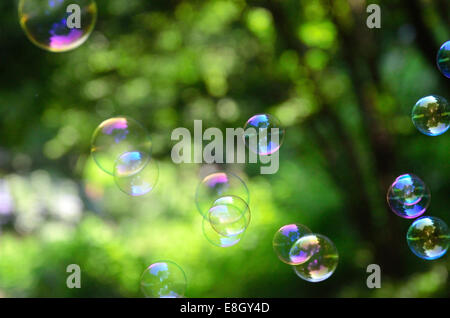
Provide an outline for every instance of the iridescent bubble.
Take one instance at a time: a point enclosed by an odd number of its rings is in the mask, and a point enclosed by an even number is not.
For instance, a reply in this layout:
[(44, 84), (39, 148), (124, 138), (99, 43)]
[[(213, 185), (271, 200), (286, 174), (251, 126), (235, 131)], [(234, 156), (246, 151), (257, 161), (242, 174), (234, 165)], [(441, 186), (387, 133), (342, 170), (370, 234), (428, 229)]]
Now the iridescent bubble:
[(279, 259), (286, 264), (295, 265), (295, 261), (291, 260), (290, 253), (291, 249), (296, 241), (300, 238), (306, 235), (311, 234), (311, 232), (306, 226), (299, 224), (291, 224), (281, 227), (275, 234), (273, 240), (273, 248)]
[(437, 65), (441, 73), (448, 78), (450, 78), (450, 41), (446, 41), (440, 48), (437, 54)]
[(415, 220), (409, 228), (407, 234), (407, 242), (412, 252), (419, 257), (426, 260), (433, 260), (442, 257), (447, 252), (450, 241), (450, 233), (447, 224), (442, 220), (436, 217), (425, 216)]
[(422, 98), (416, 103), (412, 110), (412, 120), (416, 128), (422, 133), (429, 136), (437, 136), (446, 132), (450, 126), (450, 106), (445, 98), (435, 95), (431, 95)]
[(117, 186), (125, 193), (134, 196), (141, 196), (151, 191), (155, 187), (158, 180), (159, 172), (158, 166), (155, 160), (149, 157), (150, 155), (136, 151), (128, 152), (121, 155), (116, 162), (114, 172), (114, 178)]
[(141, 277), (141, 290), (146, 297), (151, 298), (183, 298), (186, 290), (187, 282), (186, 276), (182, 268), (172, 261), (159, 261), (149, 266), (144, 272)]
[(247, 204), (249, 203), (249, 194), (248, 189), (244, 182), (237, 176), (228, 172), (216, 172), (205, 177), (200, 183), (197, 188), (195, 199), (198, 210), (202, 216), (207, 218), (209, 210), (218, 198), (231, 195), (239, 197)]
[(278, 119), (271, 115), (267, 114), (257, 114), (249, 119), (244, 126), (244, 141), (247, 147), (256, 154), (263, 155), (269, 155), (279, 150), (284, 140), (285, 131), (282, 127)]
[(249, 224), (251, 215), (248, 205), (240, 198), (236, 196), (225, 196), (216, 200), (209, 211), (209, 220), (212, 227), (217, 233), (223, 236), (230, 237), (228, 236), (234, 237), (244, 232), (247, 228)]
[[(34, 44), (43, 49), (53, 52), (62, 52), (71, 50), (76, 48), (83, 44), (88, 38), (94, 28), (97, 16), (97, 6), (95, 0), (20, 0), (19, 7), (19, 15), (20, 23), (27, 36)], [(79, 7), (79, 20), (76, 19)]]
[(303, 279), (310, 282), (319, 282), (327, 279), (333, 274), (338, 264), (339, 258), (337, 249), (331, 240), (325, 236), (320, 234), (311, 234), (302, 237), (293, 245), (293, 255), (300, 255), (295, 251), (307, 251), (308, 257), (304, 262), (299, 265), (293, 266), (296, 274)]
[(104, 171), (111, 175), (114, 175), (114, 166), (119, 157), (128, 152), (139, 152), (143, 154), (147, 154), (146, 158), (150, 158), (151, 148), (152, 144), (148, 132), (143, 126), (133, 119), (126, 117), (116, 117), (103, 121), (96, 129), (93, 135), (91, 145), (91, 153), (96, 164)]
[(245, 231), (233, 236), (225, 236), (220, 234), (213, 228), (211, 224), (207, 218), (203, 218), (202, 227), (203, 233), (206, 239), (212, 244), (218, 247), (229, 247), (239, 243), (243, 236), (245, 232)]
[(418, 177), (412, 174), (405, 174), (398, 177), (390, 187), (387, 193), (387, 201), (391, 210), (399, 216), (409, 219), (418, 217), (424, 213), (430, 204), (431, 196), (429, 189), (423, 181)]

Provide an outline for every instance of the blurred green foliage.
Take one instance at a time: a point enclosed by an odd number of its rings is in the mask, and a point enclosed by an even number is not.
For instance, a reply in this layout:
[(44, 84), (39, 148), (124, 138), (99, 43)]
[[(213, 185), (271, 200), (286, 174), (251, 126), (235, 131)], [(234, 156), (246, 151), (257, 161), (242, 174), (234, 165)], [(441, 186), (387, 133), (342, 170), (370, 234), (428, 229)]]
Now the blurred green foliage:
[[(29, 42), (20, 28), (16, 12), (17, 2), (1, 1), (0, 56), (0, 297), (141, 297), (138, 279), (148, 264), (161, 259), (172, 259), (188, 274), (188, 297), (424, 297), (449, 295), (449, 256), (433, 261), (420, 260), (409, 251), (405, 237), (410, 221), (393, 216), (385, 204), (385, 191), (396, 176), (409, 171), (418, 175), (431, 187), (432, 199), (428, 213), (450, 222), (448, 215), (450, 178), (448, 134), (432, 138), (420, 134), (409, 119), (413, 104), (423, 95), (438, 94), (450, 99), (448, 80), (437, 71), (433, 55), (449, 35), (449, 1), (404, 0), (374, 1), (382, 6), (382, 28), (371, 30), (365, 26), (367, 1), (330, 0), (304, 1), (287, 0), (253, 1), (236, 0), (180, 1), (98, 0), (99, 15), (95, 31), (83, 46), (71, 52), (59, 54), (44, 52)], [(202, 174), (200, 165), (171, 163), (171, 131), (177, 127), (193, 128), (193, 119), (202, 119), (205, 127), (241, 127), (251, 115), (268, 111), (278, 117), (286, 128), (286, 138), (280, 152), (280, 169), (277, 174), (261, 176), (257, 165), (230, 167), (245, 179), (250, 191), (251, 223), (242, 242), (225, 250), (210, 245), (202, 235), (200, 214), (196, 211), (193, 194)], [(160, 161), (160, 180), (153, 194), (137, 198), (128, 197), (116, 188), (112, 179), (98, 168), (89, 156), (90, 136), (101, 120), (117, 115), (126, 115), (140, 120), (152, 134), (154, 155)], [(340, 254), (340, 263), (333, 277), (313, 285), (297, 278), (290, 267), (280, 262), (271, 249), (272, 236), (279, 227), (296, 221), (334, 240)], [(366, 287), (366, 267), (373, 262), (382, 268), (382, 289), (372, 291)], [(81, 289), (66, 288), (67, 265), (79, 264), (82, 271)]]

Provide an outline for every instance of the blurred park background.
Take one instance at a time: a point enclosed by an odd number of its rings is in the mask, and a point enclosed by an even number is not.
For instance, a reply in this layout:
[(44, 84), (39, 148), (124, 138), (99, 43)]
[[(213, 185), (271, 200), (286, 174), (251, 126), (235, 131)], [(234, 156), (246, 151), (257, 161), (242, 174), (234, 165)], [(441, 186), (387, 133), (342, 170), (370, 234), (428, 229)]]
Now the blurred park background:
[[(0, 1), (0, 297), (142, 297), (138, 281), (145, 268), (156, 260), (171, 259), (183, 268), (188, 278), (187, 297), (447, 297), (450, 293), (448, 273), (449, 256), (429, 262), (418, 258), (408, 249), (405, 236), (411, 220), (402, 219), (389, 211), (385, 198), (388, 187), (399, 174), (414, 173), (427, 182), (433, 196), (426, 215), (438, 216), (449, 224), (450, 195), (449, 133), (434, 138), (420, 134), (409, 119), (413, 104), (424, 95), (437, 94), (450, 99), (449, 80), (439, 73), (435, 59), (439, 46), (449, 39), (450, 2), (446, 0), (398, 0), (380, 1), (348, 0), (278, 0), (256, 1), (233, 0), (187, 1), (98, 0), (98, 25), (87, 42), (74, 51), (58, 54), (46, 52), (33, 45), (21, 30), (17, 15), (17, 1)], [(204, 239), (193, 196), (203, 170), (200, 164), (175, 165), (170, 158), (172, 130), (177, 127), (193, 128), (193, 119), (202, 119), (204, 127), (242, 127), (248, 118), (263, 111), (277, 116), (286, 128), (286, 138), (280, 150), (280, 169), (276, 175), (260, 175), (258, 164), (229, 166), (246, 180), (250, 192), (251, 222), (241, 243), (229, 248), (217, 248)], [(90, 156), (90, 137), (101, 121), (116, 115), (126, 115), (138, 120), (151, 132), (154, 155), (160, 163), (160, 179), (155, 191), (139, 198), (126, 196), (116, 187), (112, 178), (99, 169)], [(334, 240), (341, 258), (334, 276), (316, 285), (299, 279), (290, 267), (280, 262), (272, 250), (272, 238), (277, 228), (296, 221)], [(382, 10), (382, 29), (366, 28), (367, 4), (379, 3)], [(366, 288), (366, 266), (373, 263), (381, 265), (382, 289)], [(66, 288), (66, 266), (77, 263), (82, 270), (81, 289)]]

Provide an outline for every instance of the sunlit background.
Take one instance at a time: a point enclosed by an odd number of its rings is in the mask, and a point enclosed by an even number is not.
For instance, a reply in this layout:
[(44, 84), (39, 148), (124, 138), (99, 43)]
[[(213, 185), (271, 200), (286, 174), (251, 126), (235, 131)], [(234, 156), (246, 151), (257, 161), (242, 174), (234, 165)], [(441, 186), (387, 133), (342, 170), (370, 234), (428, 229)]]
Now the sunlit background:
[[(429, 262), (415, 257), (406, 244), (406, 232), (412, 221), (399, 218), (388, 209), (385, 198), (389, 185), (401, 173), (415, 173), (430, 186), (432, 200), (426, 215), (438, 216), (449, 224), (450, 167), (449, 162), (450, 132), (438, 137), (427, 137), (416, 130), (409, 115), (413, 106), (423, 95), (438, 94), (450, 99), (449, 80), (439, 73), (434, 56), (441, 44), (449, 39), (450, 3), (446, 0), (405, 0), (371, 1), (382, 6), (382, 28), (370, 30), (366, 26), (366, 0), (179, 1), (98, 0), (98, 21), (90, 39), (76, 50), (65, 53), (49, 53), (33, 45), (21, 30), (17, 15), (17, 1), (1, 1), (0, 59), (0, 297), (142, 297), (138, 281), (145, 268), (155, 261), (169, 259), (183, 267), (188, 279), (187, 297), (448, 297), (450, 290), (448, 280), (449, 256)], [(260, 175), (258, 164), (228, 166), (246, 181), (250, 194), (251, 222), (241, 243), (223, 249), (212, 245), (202, 236), (201, 219), (194, 202), (195, 189), (206, 168), (199, 164), (175, 165), (171, 160), (171, 131), (177, 127), (193, 128), (193, 119), (202, 119), (204, 127), (242, 127), (250, 116), (264, 112), (277, 116), (287, 131), (280, 153), (280, 169), (276, 175)], [(112, 178), (97, 167), (90, 156), (90, 137), (102, 120), (123, 114), (138, 120), (149, 130), (160, 169), (159, 181), (154, 191), (142, 197), (130, 197), (118, 190)], [(280, 262), (272, 250), (272, 237), (279, 227), (296, 221), (332, 239), (341, 255), (337, 270), (328, 280), (314, 284), (299, 279), (290, 267)], [(373, 263), (381, 265), (382, 289), (368, 289), (366, 267)], [(66, 266), (77, 263), (81, 268), (81, 289), (66, 288)]]

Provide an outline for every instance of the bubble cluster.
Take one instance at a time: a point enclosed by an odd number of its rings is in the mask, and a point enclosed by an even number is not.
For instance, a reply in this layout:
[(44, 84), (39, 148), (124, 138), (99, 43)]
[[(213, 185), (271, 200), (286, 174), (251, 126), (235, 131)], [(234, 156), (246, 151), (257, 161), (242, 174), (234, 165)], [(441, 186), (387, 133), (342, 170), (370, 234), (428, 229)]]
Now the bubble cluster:
[(76, 48), (83, 44), (88, 38), (94, 28), (97, 16), (97, 6), (95, 0), (20, 0), (19, 7), (19, 17), (21, 26), (25, 33), (32, 43), (43, 49), (53, 52), (62, 52), (71, 50)]
[(91, 145), (91, 154), (98, 167), (107, 173), (113, 176), (116, 184), (120, 190), (127, 194), (134, 196), (138, 196), (143, 195), (151, 191), (155, 186), (157, 182), (159, 174), (158, 166), (156, 162), (151, 156), (152, 142), (146, 129), (138, 122), (128, 117), (115, 117), (103, 121), (96, 129), (93, 134)]
[(248, 204), (249, 200), (249, 195), (247, 187), (240, 177), (228, 172), (216, 172), (205, 177), (200, 183), (197, 188), (195, 200), (198, 210), (203, 217), (202, 229), (204, 235), (209, 242), (218, 247), (228, 247), (237, 244), (241, 239), (250, 222), (251, 214)]
[(284, 140), (285, 131), (282, 127), (278, 119), (271, 115), (267, 114), (257, 114), (250, 118), (246, 123), (244, 127), (244, 141), (247, 147), (253, 152), (260, 155), (270, 155), (279, 150)]
[(278, 257), (281, 261), (287, 264), (293, 265), (298, 264), (295, 258), (291, 260), (290, 254), (290, 250), (297, 240), (306, 235), (312, 233), (306, 226), (299, 224), (290, 224), (282, 227), (275, 233), (272, 244), (274, 251)]
[(241, 198), (245, 203), (249, 204), (249, 194), (248, 189), (243, 180), (234, 174), (227, 172), (216, 172), (205, 177), (200, 183), (197, 188), (195, 199), (198, 211), (203, 217), (207, 217), (209, 210), (218, 198), (231, 195)]
[(409, 247), (414, 254), (419, 257), (426, 260), (433, 260), (442, 257), (447, 252), (450, 241), (450, 233), (447, 224), (442, 220), (436, 217), (425, 216), (415, 220), (409, 228), (407, 234), (407, 242)]
[(141, 290), (146, 297), (151, 298), (180, 298), (184, 297), (187, 285), (187, 281), (186, 276), (182, 268), (172, 261), (161, 261), (152, 264), (145, 270), (141, 277)]
[(450, 106), (446, 99), (437, 95), (431, 95), (422, 98), (416, 103), (412, 110), (412, 120), (416, 128), (422, 133), (429, 136), (437, 136), (446, 132), (450, 126)]
[(437, 58), (436, 59), (437, 65), (441, 73), (448, 78), (450, 78), (450, 41), (446, 41), (440, 48), (437, 54)]
[(325, 236), (320, 234), (312, 234), (301, 237), (292, 247), (290, 253), (290, 258), (301, 262), (293, 267), (295, 272), (300, 278), (310, 282), (319, 282), (327, 279), (333, 274), (338, 264), (339, 257), (337, 249), (331, 240)]
[(395, 179), (395, 180), (388, 190), (387, 195), (387, 201), (390, 208), (394, 213), (401, 217), (409, 219), (418, 217), (424, 213), (430, 204), (431, 196), (429, 189), (423, 181), (418, 177), (412, 174), (403, 174)]
[(339, 259), (337, 249), (331, 240), (324, 235), (312, 233), (306, 226), (299, 224), (290, 224), (282, 227), (275, 233), (273, 241), (273, 248), (276, 254), (281, 261), (287, 264), (292, 265), (294, 270), (298, 277), (310, 282), (319, 282), (327, 279), (333, 274), (338, 264)]

